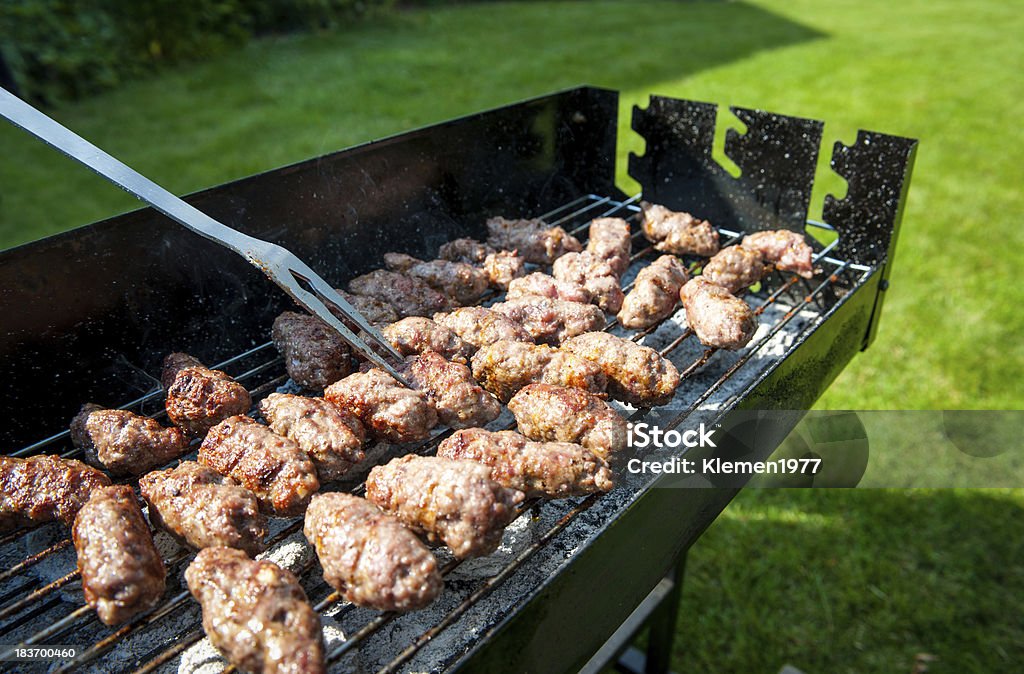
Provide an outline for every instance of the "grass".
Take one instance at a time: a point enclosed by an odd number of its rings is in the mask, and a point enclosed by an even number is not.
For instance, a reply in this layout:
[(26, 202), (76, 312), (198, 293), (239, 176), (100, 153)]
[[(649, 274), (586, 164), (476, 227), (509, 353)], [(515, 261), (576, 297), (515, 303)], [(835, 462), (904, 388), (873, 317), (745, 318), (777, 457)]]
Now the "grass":
[[(1021, 262), (1024, 168), (1022, 152), (1024, 17), (1013, 4), (990, 0), (965, 5), (952, 0), (860, 1), (762, 0), (730, 3), (647, 1), (488, 3), (405, 13), (348, 33), (266, 39), (210, 62), (171, 72), (53, 112), (57, 118), (160, 182), (181, 193), (414, 127), (584, 82), (614, 88), (624, 93), (620, 180), (626, 187), (625, 152), (643, 150), (627, 128), (629, 106), (655, 93), (766, 109), (827, 120), (826, 142), (852, 142), (858, 127), (912, 136), (922, 139), (881, 330), (872, 348), (854, 360), (819, 403), (832, 409), (1020, 409), (1024, 376), (1024, 294), (1015, 278)], [(916, 652), (935, 654), (931, 672), (1008, 671), (1024, 657), (1021, 492), (748, 491), (714, 524), (691, 554), (677, 670), (774, 672), (787, 660), (809, 671), (910, 671)], [(0, 246), (15, 245), (135, 206), (129, 198), (13, 129), (0, 131)], [(843, 193), (842, 181), (821, 165), (811, 213), (813, 217), (827, 192)], [(723, 110), (717, 157), (726, 127), (738, 124)]]

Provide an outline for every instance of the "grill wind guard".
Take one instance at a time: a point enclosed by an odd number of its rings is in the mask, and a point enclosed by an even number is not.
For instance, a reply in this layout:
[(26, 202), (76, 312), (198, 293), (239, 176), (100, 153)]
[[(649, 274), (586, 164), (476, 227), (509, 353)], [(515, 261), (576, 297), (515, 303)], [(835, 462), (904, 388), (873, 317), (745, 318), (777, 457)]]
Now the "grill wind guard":
[[(9, 415), (0, 431), (11, 454), (74, 453), (62, 429), (87, 399), (159, 415), (163, 401), (154, 379), (164, 354), (185, 350), (238, 376), (259, 398), (285, 383), (281, 361), (266, 341), (273, 318), (287, 305), (284, 296), (244, 262), (145, 208), (0, 254), (0, 310), (8, 321), (0, 341), (0, 372), (9, 384), (0, 399)], [(617, 93), (583, 87), (490, 111), (311, 160), (198, 193), (187, 200), (229, 225), (288, 247), (337, 284), (378, 265), (384, 252), (397, 250), (430, 257), (440, 243), (458, 236), (483, 236), (486, 216), (546, 214), (571, 230), (604, 213), (633, 216), (637, 209), (614, 185)], [(580, 668), (734, 496), (736, 489), (659, 489), (645, 479), (623, 480), (627, 484), (606, 496), (555, 502), (532, 508), (513, 525), (501, 553), (447, 568), (447, 590), (432, 608), (399, 619), (341, 605), (323, 584), (309, 555), (291, 558), (313, 600), (350, 639), (328, 644), (339, 667), (432, 670), (453, 667), (485, 671), (554, 671)], [(630, 336), (666, 352), (687, 376), (673, 404), (650, 411), (624, 411), (666, 428), (722, 418), (731, 409), (807, 409), (874, 332), (917, 142), (863, 131), (853, 146), (836, 145), (831, 164), (850, 185), (844, 200), (826, 199), (823, 227), (836, 230), (836, 242), (816, 252), (821, 273), (809, 283), (775, 275), (749, 296), (765, 327), (745, 353), (708, 353), (675, 321)], [(727, 138), (726, 151), (742, 172), (734, 179), (711, 159), (715, 106), (654, 96), (646, 110), (634, 109), (633, 126), (648, 142), (644, 156), (630, 158), (630, 172), (642, 185), (645, 199), (692, 212), (723, 228), (723, 242), (751, 230), (781, 227), (804, 231), (822, 129), (820, 122), (734, 108), (749, 130)], [(82, 660), (96, 670), (173, 667), (179, 652), (202, 637), (195, 606), (179, 582), (188, 553), (170, 552), (169, 592), (155, 612), (115, 631), (99, 626), (75, 590), (60, 598), (74, 574), (38, 574), (40, 566), (72, 552), (54, 532), (56, 548), (26, 559), (26, 541), (14, 535), (0, 538), (0, 642), (96, 643)], [(288, 549), (302, 524), (281, 521), (276, 538)], [(652, 257), (634, 237), (635, 262), (624, 282)], [(778, 445), (787, 429), (774, 428), (775, 436), (756, 438), (765, 453)], [(744, 450), (720, 444), (722, 454)], [(416, 450), (432, 452), (436, 441)]]

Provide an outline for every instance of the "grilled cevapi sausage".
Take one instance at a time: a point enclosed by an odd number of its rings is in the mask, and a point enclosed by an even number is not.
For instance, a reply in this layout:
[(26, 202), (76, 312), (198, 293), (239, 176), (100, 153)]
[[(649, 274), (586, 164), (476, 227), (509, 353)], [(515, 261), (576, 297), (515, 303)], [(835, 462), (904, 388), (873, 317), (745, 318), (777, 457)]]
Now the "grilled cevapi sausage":
[(624, 297), (618, 278), (609, 262), (588, 251), (577, 253), (567, 253), (554, 262), (552, 273), (555, 278), (561, 281), (582, 286), (592, 295), (593, 301), (603, 310), (614, 314), (620, 310)]
[(444, 542), (456, 557), (463, 558), (487, 555), (498, 548), (505, 528), (516, 516), (515, 506), (524, 499), (524, 493), (501, 486), (491, 479), (489, 467), (470, 461), (455, 461), (443, 458), (408, 455), (371, 469), (366, 482), (366, 493), (368, 499), (415, 530), (426, 535), (431, 542)]
[(396, 443), (419, 441), (428, 437), (430, 431), (438, 422), (437, 412), (423, 392), (406, 388), (389, 374), (378, 368), (372, 368), (367, 371), (355, 373), (329, 387), (325, 392), (325, 399), (360, 419), (370, 437), (379, 440)]
[(814, 273), (813, 266), (812, 249), (801, 234), (788, 230), (773, 230), (759, 232), (745, 236), (740, 245), (744, 248), (758, 253), (765, 261), (773, 263), (776, 269), (783, 271), (792, 271), (805, 278), (811, 278)]
[(595, 453), (578, 444), (565, 442), (535, 442), (514, 431), (491, 432), (481, 428), (459, 430), (439, 445), (437, 455), (449, 459), (475, 461), (491, 467), (490, 478), (506, 487), (524, 492), (529, 497), (563, 498), (610, 490), (614, 487), (613, 475), (606, 462)]
[(606, 320), (603, 313), (597, 306), (535, 296), (526, 296), (494, 304), (491, 309), (502, 314), (525, 329), (535, 341), (542, 343), (558, 344), (569, 338), (588, 332), (603, 329)]
[(768, 270), (762, 261), (760, 253), (740, 246), (730, 246), (721, 250), (705, 264), (701, 274), (706, 280), (726, 288), (730, 292), (734, 294), (740, 290), (760, 281)]
[(188, 449), (188, 439), (180, 428), (165, 428), (153, 419), (135, 414), (126, 410), (106, 409), (98, 405), (89, 403), (85, 405), (71, 423), (70, 432), (73, 443), (83, 451), (87, 462), (94, 466), (107, 469), (114, 476), (139, 475), (151, 469), (165, 464), (183, 455)]
[(540, 219), (507, 219), (500, 217), (492, 217), (486, 223), (489, 233), (487, 244), (499, 250), (515, 250), (528, 262), (539, 264), (550, 264), (567, 252), (577, 252), (583, 249), (579, 241), (560, 227), (549, 225)]
[(549, 346), (517, 341), (499, 341), (479, 350), (472, 360), (473, 375), (482, 386), (504, 402), (508, 402), (516, 392), (531, 383), (545, 383), (578, 388), (595, 393), (604, 393), (608, 381), (600, 366), (575, 354)]
[(403, 371), (414, 388), (425, 393), (436, 410), (439, 421), (445, 425), (456, 429), (484, 425), (498, 417), (502, 411), (498, 400), (475, 382), (468, 366), (446, 360), (440, 355), (430, 350), (409, 359)]
[(246, 413), (253, 403), (247, 390), (222, 371), (209, 369), (194, 357), (181, 353), (172, 353), (165, 358), (161, 380), (166, 392), (166, 410), (171, 421), (192, 435), (201, 437), (211, 428), (228, 417)]
[(608, 392), (611, 397), (637, 406), (651, 406), (665, 404), (672, 396), (679, 383), (679, 373), (673, 364), (652, 349), (604, 332), (591, 332), (567, 340), (560, 348), (595, 363), (602, 369), (608, 380)]
[(184, 573), (189, 590), (201, 605), (203, 627), (212, 644), (235, 666), (249, 672), (265, 674), (322, 674), (325, 670), (320, 618), (311, 606), (295, 575), (268, 560), (252, 561), (243, 552), (232, 548), (213, 547), (201, 550)]
[(307, 539), (314, 545), (328, 584), (341, 591), (348, 602), (385, 611), (410, 611), (420, 609), (432, 603), (444, 586), (435, 558), (415, 534), (394, 517), (383, 512), (369, 501), (349, 494), (333, 492), (315, 495), (305, 516), (304, 532)]
[(509, 409), (515, 417), (521, 433), (532, 440), (578, 443), (603, 459), (611, 462), (615, 454), (624, 449), (627, 443), (627, 425), (625, 419), (600, 398), (580, 389), (539, 383), (528, 385), (517, 393), (508, 403)]
[(717, 232), (708, 221), (699, 219), (688, 213), (672, 211), (663, 206), (641, 201), (642, 217), (642, 230), (646, 238), (654, 244), (657, 250), (676, 255), (693, 255), (710, 257), (719, 251), (719, 237)]
[(314, 465), (307, 454), (293, 441), (276, 433), (248, 417), (240, 415), (228, 418), (210, 430), (199, 449), (198, 462), (222, 474), (232, 478), (255, 494), (263, 512), (276, 516), (292, 516), (301, 514), (305, 509), (312, 494), (319, 490), (319, 482)]
[(757, 327), (757, 321), (753, 311), (746, 302), (736, 297), (726, 289), (708, 281), (701, 277), (696, 277), (687, 283), (681, 291), (681, 297), (686, 313), (688, 323), (702, 344), (706, 346), (735, 350), (744, 347), (753, 336)]
[(670, 316), (675, 309), (679, 300), (679, 292), (689, 277), (685, 266), (674, 256), (666, 255), (660, 257), (638, 273), (633, 288), (625, 298), (618, 316), (619, 322), (623, 327), (631, 329), (641, 329), (649, 327)]
[(465, 307), (455, 309), (451, 312), (435, 314), (433, 320), (437, 323), (452, 330), (464, 341), (479, 349), (501, 340), (533, 342), (532, 336), (519, 324), (500, 313), (486, 307)]
[(131, 487), (126, 484), (97, 488), (76, 515), (73, 530), (73, 539), (86, 602), (95, 609), (100, 620), (108, 626), (122, 623), (154, 605), (164, 593), (166, 571), (140, 507)]
[(272, 329), (272, 340), (284, 359), (286, 371), (291, 379), (301, 386), (318, 391), (349, 374), (353, 370), (351, 349), (335, 330), (314, 316), (287, 311), (275, 318)]
[(588, 241), (586, 250), (596, 257), (608, 263), (617, 277), (621, 278), (629, 266), (631, 251), (631, 238), (630, 225), (626, 220), (616, 217), (606, 217), (593, 220), (589, 225)]
[(292, 440), (307, 454), (314, 464), (320, 482), (325, 483), (337, 480), (350, 470), (352, 466), (365, 458), (363, 447), (365, 440), (365, 431), (359, 419), (322, 398), (312, 398), (289, 394), (272, 393), (258, 405), (262, 415), (274, 432)]
[(26, 458), (0, 456), (0, 532), (11, 531), (23, 526), (29, 526), (52, 521), (60, 521), (69, 526), (73, 523), (76, 515), (95, 489), (110, 485), (110, 479), (103, 473), (79, 461), (63, 459), (53, 455), (39, 455)]
[(254, 494), (231, 479), (194, 461), (185, 461), (175, 468), (148, 473), (139, 480), (141, 494), (148, 504), (150, 519), (155, 527), (165, 530), (178, 540), (196, 549), (221, 546), (240, 549), (252, 557), (264, 550), (267, 525), (266, 517), (260, 512), (258, 500)]

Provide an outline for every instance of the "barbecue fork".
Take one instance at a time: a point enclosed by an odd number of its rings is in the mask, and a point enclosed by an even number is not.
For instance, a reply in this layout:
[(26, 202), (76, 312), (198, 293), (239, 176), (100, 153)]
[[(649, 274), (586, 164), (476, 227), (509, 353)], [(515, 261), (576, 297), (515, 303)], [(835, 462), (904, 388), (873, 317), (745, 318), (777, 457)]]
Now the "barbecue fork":
[(185, 227), (208, 239), (233, 250), (259, 269), (306, 310), (333, 328), (358, 353), (386, 371), (405, 385), (410, 385), (391, 364), (340, 320), (339, 315), (370, 337), (372, 343), (397, 362), (403, 359), (378, 330), (335, 290), (300, 259), (282, 246), (247, 235), (223, 224), (189, 204), (4, 89), (0, 87), (0, 114), (17, 126), (84, 165)]

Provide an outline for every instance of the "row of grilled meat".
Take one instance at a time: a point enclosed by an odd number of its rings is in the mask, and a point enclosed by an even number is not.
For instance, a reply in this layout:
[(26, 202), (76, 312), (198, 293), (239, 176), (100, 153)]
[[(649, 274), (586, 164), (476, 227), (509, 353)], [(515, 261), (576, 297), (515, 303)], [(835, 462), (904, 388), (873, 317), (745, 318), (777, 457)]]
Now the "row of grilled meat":
[[(757, 326), (748, 305), (733, 294), (760, 280), (770, 265), (805, 275), (812, 273), (810, 247), (790, 232), (765, 232), (718, 251), (718, 234), (706, 222), (643, 203), (643, 233), (665, 254), (639, 273), (628, 295), (619, 284), (632, 255), (630, 225), (617, 217), (592, 220), (586, 249), (569, 233), (538, 220), (490, 219), (488, 243), (460, 239), (444, 245), (437, 260), (425, 262), (403, 254), (387, 254), (385, 268), (352, 280), (347, 296), (406, 358), (402, 372), (414, 387), (410, 390), (382, 370), (365, 366), (354, 372), (350, 350), (330, 329), (312, 317), (287, 311), (276, 320), (271, 333), (293, 381), (324, 393), (322, 398), (273, 393), (258, 404), (264, 425), (246, 415), (253, 403), (243, 386), (184, 353), (167, 356), (162, 377), (171, 429), (129, 412), (86, 405), (72, 423), (72, 437), (89, 463), (117, 476), (137, 475), (152, 524), (201, 552), (185, 573), (190, 590), (202, 604), (206, 633), (234, 664), (253, 671), (316, 670), (323, 665), (318, 622), (293, 574), (269, 562), (248, 559), (265, 549), (266, 517), (305, 515), (305, 535), (315, 546), (326, 580), (354, 604), (404, 612), (423, 607), (435, 598), (444, 584), (427, 544), (446, 544), (459, 559), (493, 552), (526, 497), (560, 498), (612, 489), (616, 453), (626, 445), (626, 423), (604, 400), (608, 397), (641, 407), (667, 403), (680, 381), (675, 367), (654, 350), (602, 331), (608, 311), (626, 328), (645, 328), (672, 314), (681, 298), (691, 327), (704, 344), (739, 349)], [(106, 474), (79, 462), (42, 456), (1, 461), (0, 528), (56, 519), (71, 525), (86, 597), (104, 623), (119, 624), (153, 605), (163, 593), (165, 570), (136, 497), (129, 486), (112, 486)], [(317, 491), (363, 459), (365, 441), (408, 442), (425, 439), (438, 423), (458, 430), (439, 445), (436, 457), (409, 455), (370, 470), (365, 497)], [(482, 429), (501, 412), (500, 400), (515, 415), (519, 432)], [(675, 255), (713, 256), (696, 279)], [(201, 437), (197, 459), (166, 470), (151, 470), (183, 455)], [(488, 308), (473, 305), (490, 289), (508, 290), (505, 300)], [(247, 616), (267, 614), (262, 632), (254, 635), (245, 627)], [(527, 264), (552, 264), (552, 274), (527, 273)]]

